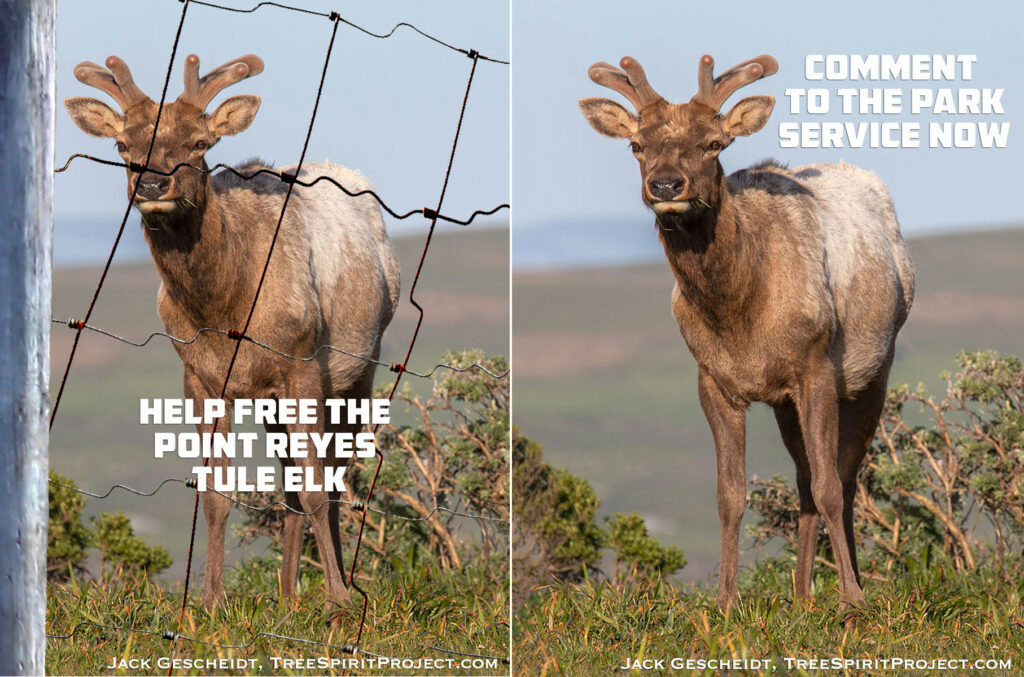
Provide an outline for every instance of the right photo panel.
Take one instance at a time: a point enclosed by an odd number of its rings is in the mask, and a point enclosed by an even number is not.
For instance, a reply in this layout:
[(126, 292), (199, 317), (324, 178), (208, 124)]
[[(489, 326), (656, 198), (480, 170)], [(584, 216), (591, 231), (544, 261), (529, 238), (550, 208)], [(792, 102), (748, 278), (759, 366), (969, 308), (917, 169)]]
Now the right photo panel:
[(644, 3), (515, 1), (512, 10), (513, 380), (513, 672), (517, 674), (808, 674), (1019, 673), (1024, 669), (1024, 348), (1024, 201), (1020, 200), (1022, 8), (1008, 2), (939, 3)]

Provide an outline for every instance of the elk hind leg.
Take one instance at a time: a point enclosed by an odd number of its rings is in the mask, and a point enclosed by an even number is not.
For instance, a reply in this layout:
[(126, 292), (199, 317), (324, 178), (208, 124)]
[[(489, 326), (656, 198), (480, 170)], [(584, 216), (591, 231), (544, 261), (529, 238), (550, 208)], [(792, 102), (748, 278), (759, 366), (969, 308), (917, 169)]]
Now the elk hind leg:
[(797, 597), (807, 599), (811, 598), (811, 584), (818, 537), (819, 513), (813, 498), (811, 488), (811, 473), (798, 415), (794, 403), (788, 398), (784, 403), (773, 407), (778, 426), (784, 443), (796, 466), (796, 475), (799, 500), (799, 512), (797, 532), (797, 559), (795, 573), (795, 593)]
[(852, 401), (844, 401), (840, 404), (839, 447), (839, 471), (843, 489), (843, 524), (851, 561), (858, 584), (862, 583), (857, 562), (854, 523), (854, 504), (857, 488), (857, 476), (862, 461), (874, 437), (886, 397), (886, 386), (891, 356), (873, 382)]

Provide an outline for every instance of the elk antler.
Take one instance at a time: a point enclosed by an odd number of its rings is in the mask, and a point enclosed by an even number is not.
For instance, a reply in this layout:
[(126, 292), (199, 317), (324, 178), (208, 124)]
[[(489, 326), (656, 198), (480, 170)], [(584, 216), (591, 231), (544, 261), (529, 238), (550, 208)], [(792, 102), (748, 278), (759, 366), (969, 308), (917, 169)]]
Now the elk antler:
[(717, 112), (732, 94), (740, 88), (759, 79), (774, 74), (778, 69), (778, 63), (772, 56), (762, 55), (737, 65), (716, 78), (713, 77), (714, 59), (709, 55), (705, 55), (700, 59), (698, 74), (699, 91), (690, 102), (698, 102), (708, 106)]
[(631, 102), (638, 113), (644, 108), (650, 105), (665, 100), (653, 88), (649, 83), (641, 66), (634, 58), (627, 56), (619, 60), (622, 70), (604, 62), (597, 62), (588, 69), (588, 75), (596, 83), (613, 89), (624, 95)]
[(130, 70), (124, 61), (116, 56), (110, 56), (105, 60), (106, 68), (91, 62), (81, 62), (75, 68), (74, 73), (76, 78), (85, 84), (101, 89), (114, 98), (123, 111), (138, 103), (151, 100), (144, 94), (134, 82)]
[(223, 89), (244, 79), (262, 73), (265, 64), (260, 57), (251, 54), (240, 57), (222, 65), (211, 71), (201, 78), (198, 75), (199, 57), (193, 54), (186, 57), (184, 71), (184, 91), (177, 100), (195, 106), (201, 110), (205, 110), (210, 101)]

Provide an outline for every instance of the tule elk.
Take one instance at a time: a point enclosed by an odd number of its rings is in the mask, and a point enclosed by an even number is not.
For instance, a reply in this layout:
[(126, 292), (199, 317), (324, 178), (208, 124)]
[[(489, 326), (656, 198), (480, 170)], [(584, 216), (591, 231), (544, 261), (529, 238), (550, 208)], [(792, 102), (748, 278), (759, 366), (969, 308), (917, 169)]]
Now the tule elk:
[(795, 593), (809, 598), (820, 513), (825, 522), (838, 568), (841, 599), (846, 607), (865, 603), (856, 560), (853, 507), (858, 469), (875, 432), (884, 401), (897, 332), (905, 322), (913, 299), (914, 273), (886, 186), (869, 171), (847, 165), (816, 164), (792, 169), (768, 161), (726, 176), (718, 156), (736, 137), (756, 133), (766, 124), (775, 103), (771, 96), (748, 96), (723, 114), (719, 109), (736, 89), (777, 71), (777, 62), (770, 56), (756, 57), (714, 78), (712, 57), (703, 56), (698, 67), (699, 92), (686, 104), (672, 105), (654, 91), (636, 59), (623, 57), (619, 69), (600, 61), (589, 68), (589, 78), (626, 96), (637, 113), (605, 98), (584, 98), (578, 103), (589, 124), (603, 136), (627, 139), (640, 167), (642, 199), (654, 212), (658, 233), (675, 280), (671, 306), (677, 325), (698, 366), (698, 394), (715, 442), (718, 472), (717, 500), (721, 526), (721, 561), (717, 602), (724, 608), (737, 601), (738, 533), (746, 502), (745, 416), (752, 401), (771, 405), (787, 450), (795, 462), (800, 503)]
[[(84, 61), (73, 71), (80, 81), (105, 91), (120, 105), (121, 113), (90, 97), (72, 97), (64, 103), (74, 122), (87, 134), (115, 139), (118, 152), (128, 165), (128, 192), (142, 216), (143, 230), (162, 282), (158, 294), (158, 311), (168, 334), (190, 339), (203, 327), (240, 331), (246, 324), (282, 208), (287, 184), (264, 173), (246, 181), (227, 171), (208, 174), (204, 155), (222, 136), (240, 133), (251, 124), (261, 102), (258, 96), (244, 95), (228, 98), (209, 114), (205, 108), (221, 89), (263, 71), (263, 60), (253, 55), (242, 56), (199, 78), (199, 58), (191, 54), (185, 61), (183, 95), (164, 106), (146, 172), (136, 172), (145, 165), (159, 107), (137, 87), (124, 60), (111, 55), (105, 67)], [(324, 423), (323, 401), (327, 398), (371, 398), (374, 363), (319, 347), (330, 344), (356, 356), (378, 359), (382, 334), (394, 314), (399, 291), (399, 268), (377, 204), (370, 195), (351, 199), (324, 182), (314, 187), (294, 186), (247, 335), (291, 356), (316, 358), (308, 361), (289, 359), (243, 341), (224, 396), (229, 408), (236, 398), (316, 399), (319, 407), (316, 425), (266, 425), (275, 432), (359, 433), (360, 425)], [(325, 575), (328, 611), (351, 601), (343, 576), (338, 502), (339, 492), (303, 491), (285, 493), (288, 507), (310, 514)], [(184, 366), (184, 395), (197, 401), (219, 397), (237, 341), (222, 334), (203, 333), (192, 344), (173, 343)], [(223, 597), (222, 578), (225, 528), (232, 502), (209, 490), (201, 496), (208, 533), (203, 602), (212, 607)], [(305, 516), (287, 510), (284, 520), (283, 553), (280, 580), (282, 596), (294, 596)], [(302, 165), (301, 179), (327, 175), (354, 191), (371, 189), (360, 173), (330, 163)], [(322, 487), (325, 464), (342, 465), (344, 459), (282, 458), (282, 464), (305, 465)], [(236, 168), (247, 177), (265, 166), (254, 159)], [(218, 422), (217, 432), (230, 430), (230, 413)], [(227, 458), (211, 458), (214, 471), (231, 463)], [(210, 425), (198, 425), (199, 432), (210, 432)], [(294, 175), (293, 166), (281, 169)]]

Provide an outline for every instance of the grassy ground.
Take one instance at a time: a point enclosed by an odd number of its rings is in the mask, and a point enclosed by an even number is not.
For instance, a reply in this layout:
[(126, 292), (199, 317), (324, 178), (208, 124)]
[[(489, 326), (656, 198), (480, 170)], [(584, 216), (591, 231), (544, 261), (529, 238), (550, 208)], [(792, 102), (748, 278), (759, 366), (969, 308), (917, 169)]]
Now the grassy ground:
[[(690, 563), (680, 576), (688, 580), (711, 581), (718, 558), (718, 518), (715, 500), (715, 465), (712, 438), (697, 401), (695, 366), (669, 313), (671, 274), (662, 262), (616, 268), (516, 273), (514, 283), (514, 420), (524, 434), (545, 445), (545, 459), (590, 481), (603, 502), (601, 515), (638, 510), (661, 541), (682, 547)], [(917, 270), (917, 296), (907, 324), (901, 333), (890, 384), (924, 382), (936, 388), (940, 370), (953, 368), (957, 351), (992, 348), (1019, 355), (1024, 327), (1024, 271), (1019, 264), (1019, 252), (1024, 250), (1024, 230), (926, 237), (908, 242)], [(768, 407), (755, 404), (748, 419), (747, 475), (794, 474)]]
[[(284, 662), (287, 658), (300, 660), (370, 658), (370, 654), (350, 654), (334, 648), (257, 634), (263, 632), (338, 646), (353, 645), (362, 605), (359, 595), (352, 593), (357, 605), (343, 612), (342, 629), (332, 631), (322, 614), (323, 595), (309, 590), (294, 600), (277, 601), (275, 580), (267, 579), (264, 585), (250, 586), (245, 594), (230, 595), (224, 605), (208, 613), (193, 596), (178, 634), (188, 638), (173, 643), (163, 638), (163, 632), (178, 630), (180, 590), (142, 581), (48, 585), (47, 633), (74, 637), (47, 641), (46, 668), (48, 674), (166, 674), (169, 666), (159, 659), (249, 659), (248, 663), (235, 662), (225, 669), (177, 669), (176, 674), (402, 674), (421, 672), (392, 665), (381, 667), (370, 663), (325, 663), (306, 670)], [(423, 566), (382, 575), (362, 584), (369, 594), (367, 621), (360, 645), (361, 650), (397, 659), (455, 660), (439, 674), (500, 675), (509, 669), (500, 658), (461, 663), (464, 658), (431, 647), (501, 658), (508, 657), (508, 615), (494, 611), (507, 609), (507, 586), (471, 567), (455, 574)], [(320, 589), (321, 576), (303, 580), (313, 591)], [(125, 660), (124, 669), (107, 669)], [(137, 629), (141, 632), (117, 631), (116, 627)]]
[[(674, 660), (756, 660), (765, 662), (740, 664), (759, 669), (736, 669), (728, 674), (824, 674), (796, 660), (897, 658), (905, 660), (966, 659), (973, 663), (946, 671), (932, 667), (914, 671), (903, 667), (887, 671), (855, 664), (839, 669), (824, 669), (829, 674), (1020, 674), (1024, 666), (1024, 586), (1019, 571), (988, 570), (966, 575), (934, 569), (866, 585), (868, 608), (850, 615), (851, 625), (843, 625), (834, 576), (820, 576), (816, 584), (820, 594), (811, 602), (795, 602), (788, 588), (788, 566), (751, 584), (738, 605), (724, 614), (715, 604), (714, 593), (692, 588), (679, 588), (658, 582), (647, 584), (588, 583), (580, 586), (553, 585), (539, 591), (516, 617), (514, 633), (514, 668), (517, 674), (546, 675), (611, 674), (660, 674), (672, 670)], [(972, 665), (976, 659), (1011, 660), (1011, 667), (979, 670)], [(720, 671), (677, 662), (676, 667), (682, 674), (726, 674)], [(664, 667), (646, 671), (621, 669), (645, 661), (664, 660)]]

